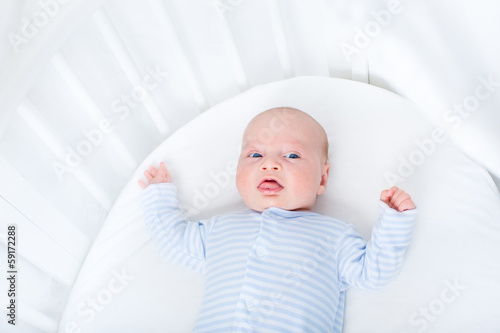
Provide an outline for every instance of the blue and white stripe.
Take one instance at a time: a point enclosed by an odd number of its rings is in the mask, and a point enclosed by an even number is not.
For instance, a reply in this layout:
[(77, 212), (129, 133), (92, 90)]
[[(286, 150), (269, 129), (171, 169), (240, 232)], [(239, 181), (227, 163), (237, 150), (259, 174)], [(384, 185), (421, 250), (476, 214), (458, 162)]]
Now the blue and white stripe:
[(345, 290), (351, 286), (372, 290), (387, 284), (400, 268), (405, 250), (409, 244), (416, 210), (400, 213), (381, 203), (381, 216), (374, 227), (371, 239), (368, 243), (355, 231), (354, 227), (332, 218), (311, 212), (288, 211), (277, 208), (270, 208), (261, 213), (249, 210), (227, 214), (196, 222), (188, 222), (182, 214), (173, 184), (154, 184), (143, 191), (142, 202), (147, 227), (162, 255), (167, 260), (205, 273), (206, 284), (205, 293), (195, 332), (342, 332)]

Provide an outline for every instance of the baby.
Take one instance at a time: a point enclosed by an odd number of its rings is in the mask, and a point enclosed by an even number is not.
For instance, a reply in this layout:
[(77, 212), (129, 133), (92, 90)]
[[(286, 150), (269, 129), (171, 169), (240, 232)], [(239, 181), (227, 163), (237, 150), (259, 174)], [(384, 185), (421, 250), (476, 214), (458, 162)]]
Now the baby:
[(237, 190), (250, 210), (222, 215), (190, 224), (182, 214), (176, 195), (176, 189), (163, 162), (158, 169), (152, 166), (144, 173), (148, 182), (138, 181), (143, 190), (142, 203), (147, 227), (164, 258), (204, 273), (205, 279), (205, 294), (194, 332), (342, 332), (345, 292), (351, 286), (372, 290), (387, 284), (400, 269), (405, 251), (409, 243), (416, 212), (415, 206), (409, 195), (396, 187), (381, 192), (380, 216), (372, 231), (371, 241), (367, 242), (357, 233), (352, 225), (311, 211), (318, 196), (325, 192), (329, 176), (328, 145), (326, 133), (319, 123), (302, 111), (290, 108), (275, 108), (260, 113), (249, 123), (244, 133), (236, 177)]

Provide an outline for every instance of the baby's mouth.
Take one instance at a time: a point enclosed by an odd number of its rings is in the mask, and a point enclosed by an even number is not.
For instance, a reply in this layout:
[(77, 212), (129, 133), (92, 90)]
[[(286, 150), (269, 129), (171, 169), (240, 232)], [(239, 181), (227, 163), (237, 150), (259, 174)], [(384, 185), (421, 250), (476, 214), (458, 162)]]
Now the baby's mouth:
[(274, 194), (280, 192), (284, 187), (277, 181), (273, 179), (265, 179), (259, 184), (258, 189), (259, 191), (265, 194)]

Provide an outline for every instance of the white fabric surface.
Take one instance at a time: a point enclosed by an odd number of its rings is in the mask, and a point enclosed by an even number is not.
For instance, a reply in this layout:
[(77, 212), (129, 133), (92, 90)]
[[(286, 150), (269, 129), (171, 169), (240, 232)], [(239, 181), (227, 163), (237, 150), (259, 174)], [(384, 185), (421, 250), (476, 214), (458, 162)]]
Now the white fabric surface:
[[(403, 269), (395, 281), (382, 291), (372, 293), (351, 289), (347, 295), (344, 332), (493, 332), (500, 327), (500, 263), (497, 255), (500, 251), (500, 195), (487, 172), (467, 157), (448, 140), (435, 144), (434, 150), (428, 142), (434, 130), (414, 106), (406, 100), (380, 88), (345, 80), (314, 77), (300, 77), (257, 87), (211, 108), (172, 135), (143, 162), (119, 197), (92, 247), (71, 294), (60, 327), (61, 332), (188, 332), (195, 319), (203, 289), (201, 276), (162, 262), (149, 240), (143, 224), (139, 200), (140, 190), (136, 182), (148, 165), (165, 161), (179, 190), (179, 197), (192, 220), (244, 207), (237, 193), (234, 180), (235, 168), (242, 132), (248, 121), (257, 113), (271, 107), (287, 105), (307, 111), (324, 126), (329, 136), (332, 167), (328, 190), (318, 200), (315, 210), (354, 223), (364, 237), (369, 237), (377, 212), (377, 203), (380, 191), (390, 186), (386, 180), (389, 172), (403, 176), (399, 185), (411, 194), (420, 209), (413, 241), (409, 249)], [(412, 170), (403, 169), (401, 160), (412, 160), (417, 166)]]

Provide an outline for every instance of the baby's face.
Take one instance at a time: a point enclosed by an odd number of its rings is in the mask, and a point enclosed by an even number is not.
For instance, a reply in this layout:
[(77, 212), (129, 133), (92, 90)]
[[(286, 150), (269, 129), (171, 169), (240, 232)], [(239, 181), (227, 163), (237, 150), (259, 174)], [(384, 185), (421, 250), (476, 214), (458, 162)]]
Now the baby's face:
[(294, 109), (280, 108), (261, 113), (249, 123), (243, 137), (242, 150), (239, 160), (236, 181), (239, 193), (248, 207), (257, 211), (262, 211), (270, 207), (276, 207), (288, 210), (309, 210), (314, 206), (317, 196), (325, 191), (328, 178), (329, 166), (326, 154), (326, 135), (321, 127), (312, 118)]

